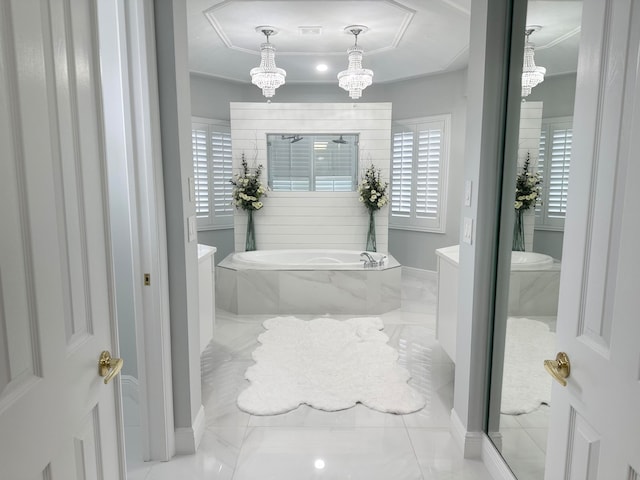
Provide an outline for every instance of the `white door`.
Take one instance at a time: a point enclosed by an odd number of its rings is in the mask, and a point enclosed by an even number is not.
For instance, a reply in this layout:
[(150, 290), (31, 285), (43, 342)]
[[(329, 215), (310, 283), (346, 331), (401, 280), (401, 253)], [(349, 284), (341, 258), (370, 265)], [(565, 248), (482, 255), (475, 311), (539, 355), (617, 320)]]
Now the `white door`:
[(640, 183), (640, 3), (636, 0), (585, 0), (584, 4), (577, 86), (569, 201), (565, 231), (557, 331), (558, 349), (567, 353), (571, 366), (566, 388), (554, 382), (545, 478), (549, 480), (569, 479), (638, 480), (640, 475), (640, 204), (638, 195)]
[(115, 353), (117, 335), (112, 323), (113, 302), (105, 193), (104, 150), (95, 0), (1, 0), (0, 15), (0, 478), (10, 480), (121, 479), (123, 470), (118, 435), (119, 389), (114, 381), (106, 386), (98, 373), (98, 358), (103, 349)]

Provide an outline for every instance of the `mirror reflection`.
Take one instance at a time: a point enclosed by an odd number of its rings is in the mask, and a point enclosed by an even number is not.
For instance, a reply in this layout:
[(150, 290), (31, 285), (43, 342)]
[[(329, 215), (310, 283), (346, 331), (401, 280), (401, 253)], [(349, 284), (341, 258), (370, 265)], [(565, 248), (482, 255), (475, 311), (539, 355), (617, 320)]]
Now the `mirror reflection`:
[(529, 0), (525, 33), (534, 55), (534, 67), (546, 67), (544, 80), (531, 88), (522, 91), (517, 158), (505, 159), (516, 163), (516, 178), (505, 177), (503, 189), (515, 192), (512, 205), (502, 207), (515, 209), (514, 224), (503, 228), (513, 228), (513, 238), (510, 276), (501, 283), (509, 285), (506, 318), (495, 318), (494, 335), (491, 402), (488, 423), (488, 434), (518, 479), (542, 480), (544, 476), (548, 424), (550, 416), (552, 379), (543, 368), (543, 360), (556, 357), (555, 335), (566, 207), (569, 194), (573, 113), (582, 3), (577, 1), (565, 2), (546, 2)]
[(276, 191), (313, 191), (338, 192), (355, 191), (357, 187), (359, 134), (315, 134), (281, 133), (279, 134), (267, 134), (267, 147), (268, 183), (271, 190)]

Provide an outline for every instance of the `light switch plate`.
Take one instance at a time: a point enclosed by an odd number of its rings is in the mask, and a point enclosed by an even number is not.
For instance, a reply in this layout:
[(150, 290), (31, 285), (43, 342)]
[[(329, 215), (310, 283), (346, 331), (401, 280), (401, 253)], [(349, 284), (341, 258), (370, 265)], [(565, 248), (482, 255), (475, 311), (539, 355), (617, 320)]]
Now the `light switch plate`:
[(468, 244), (470, 245), (472, 244), (473, 228), (473, 219), (471, 218), (465, 217), (464, 219), (463, 230), (463, 242)]
[(191, 216), (189, 217), (188, 218), (188, 241), (191, 242), (195, 240), (196, 240), (197, 232), (196, 218), (195, 216)]
[(472, 188), (472, 181), (468, 180), (465, 181), (464, 196), (464, 206), (471, 206)]

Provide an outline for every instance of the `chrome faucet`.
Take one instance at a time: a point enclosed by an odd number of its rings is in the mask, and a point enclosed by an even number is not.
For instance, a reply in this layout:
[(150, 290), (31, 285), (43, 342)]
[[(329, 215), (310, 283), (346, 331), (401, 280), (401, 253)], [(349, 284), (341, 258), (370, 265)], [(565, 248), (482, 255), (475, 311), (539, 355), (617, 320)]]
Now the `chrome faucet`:
[[(364, 268), (375, 268), (382, 265), (382, 262), (379, 262), (374, 259), (368, 252), (362, 252), (360, 255), (362, 261), (364, 261)], [(366, 257), (364, 258), (361, 257)]]

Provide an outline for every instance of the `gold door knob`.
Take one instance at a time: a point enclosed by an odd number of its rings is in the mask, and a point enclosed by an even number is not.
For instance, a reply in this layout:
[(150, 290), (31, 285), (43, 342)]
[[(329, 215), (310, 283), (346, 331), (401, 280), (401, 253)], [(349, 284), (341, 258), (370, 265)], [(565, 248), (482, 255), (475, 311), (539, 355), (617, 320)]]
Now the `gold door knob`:
[(98, 368), (99, 366), (99, 375), (104, 378), (104, 384), (108, 384), (121, 370), (124, 362), (122, 358), (113, 358), (109, 351), (104, 351), (100, 354)]
[(556, 360), (544, 360), (544, 366), (547, 372), (557, 381), (563, 386), (567, 386), (566, 378), (568, 378), (570, 374), (570, 362), (568, 357), (565, 352), (559, 352), (556, 357)]

